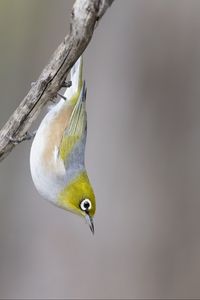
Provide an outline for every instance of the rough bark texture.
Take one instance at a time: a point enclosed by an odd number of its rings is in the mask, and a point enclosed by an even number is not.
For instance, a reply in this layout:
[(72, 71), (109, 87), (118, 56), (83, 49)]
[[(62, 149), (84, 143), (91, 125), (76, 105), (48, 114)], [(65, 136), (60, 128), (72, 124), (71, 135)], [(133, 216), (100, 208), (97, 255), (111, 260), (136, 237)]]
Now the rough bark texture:
[(25, 136), (32, 123), (36, 119), (44, 105), (49, 101), (54, 99), (65, 81), (69, 71), (75, 62), (85, 49), (90, 41), (97, 21), (101, 18), (106, 11), (108, 7), (112, 4), (113, 0), (76, 0), (72, 9), (71, 15), (70, 32), (56, 50), (52, 56), (49, 63), (43, 70), (37, 81), (32, 85), (31, 89), (11, 116), (0, 132), (0, 161), (6, 157), (15, 145), (14, 140), (23, 140), (23, 136)]

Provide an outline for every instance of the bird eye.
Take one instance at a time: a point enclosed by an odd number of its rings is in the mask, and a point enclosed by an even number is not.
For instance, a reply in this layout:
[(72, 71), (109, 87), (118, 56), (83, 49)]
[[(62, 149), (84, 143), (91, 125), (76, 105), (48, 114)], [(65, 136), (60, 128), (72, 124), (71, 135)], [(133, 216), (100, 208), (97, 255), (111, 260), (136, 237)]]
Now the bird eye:
[(86, 211), (90, 210), (92, 206), (91, 203), (92, 202), (88, 199), (85, 199), (81, 201), (80, 206), (81, 210)]

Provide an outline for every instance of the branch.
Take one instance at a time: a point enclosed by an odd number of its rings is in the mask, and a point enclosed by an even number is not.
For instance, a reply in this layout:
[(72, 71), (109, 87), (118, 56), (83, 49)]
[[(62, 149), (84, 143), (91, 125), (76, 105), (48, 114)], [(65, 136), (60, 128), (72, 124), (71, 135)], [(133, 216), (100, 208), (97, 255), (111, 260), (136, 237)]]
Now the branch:
[(6, 157), (15, 146), (14, 140), (23, 140), (23, 137), (27, 135), (28, 130), (41, 111), (42, 107), (49, 101), (53, 100), (63, 85), (69, 72), (69, 71), (78, 58), (83, 52), (92, 38), (93, 33), (96, 23), (103, 15), (114, 0), (76, 0), (71, 13), (70, 32), (56, 50), (52, 56), (49, 63), (43, 70), (37, 81), (33, 85), (25, 97), (15, 111), (11, 116), (0, 132), (0, 161)]

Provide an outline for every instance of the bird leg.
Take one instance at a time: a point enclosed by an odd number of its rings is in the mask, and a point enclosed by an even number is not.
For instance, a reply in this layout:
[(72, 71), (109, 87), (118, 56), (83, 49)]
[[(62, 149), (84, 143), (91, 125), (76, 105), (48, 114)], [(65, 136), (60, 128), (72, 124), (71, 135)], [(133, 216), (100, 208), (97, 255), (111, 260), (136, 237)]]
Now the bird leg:
[(57, 93), (57, 95), (66, 101), (68, 99), (66, 97), (59, 93)]
[(66, 81), (62, 83), (62, 87), (68, 88), (72, 86), (72, 81), (67, 81), (66, 83)]

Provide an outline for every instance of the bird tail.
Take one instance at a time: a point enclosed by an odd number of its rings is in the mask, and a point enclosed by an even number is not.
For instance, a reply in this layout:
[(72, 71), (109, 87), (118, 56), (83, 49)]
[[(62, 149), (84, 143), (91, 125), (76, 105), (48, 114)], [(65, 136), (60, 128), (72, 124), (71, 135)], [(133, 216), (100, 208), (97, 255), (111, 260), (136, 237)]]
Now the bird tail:
[(71, 69), (70, 76), (71, 77), (70, 79), (72, 83), (72, 85), (68, 88), (66, 90), (64, 94), (65, 97), (69, 100), (70, 100), (70, 98), (78, 94), (79, 95), (82, 89), (83, 83), (82, 75), (83, 69), (83, 59), (81, 55), (79, 58)]

